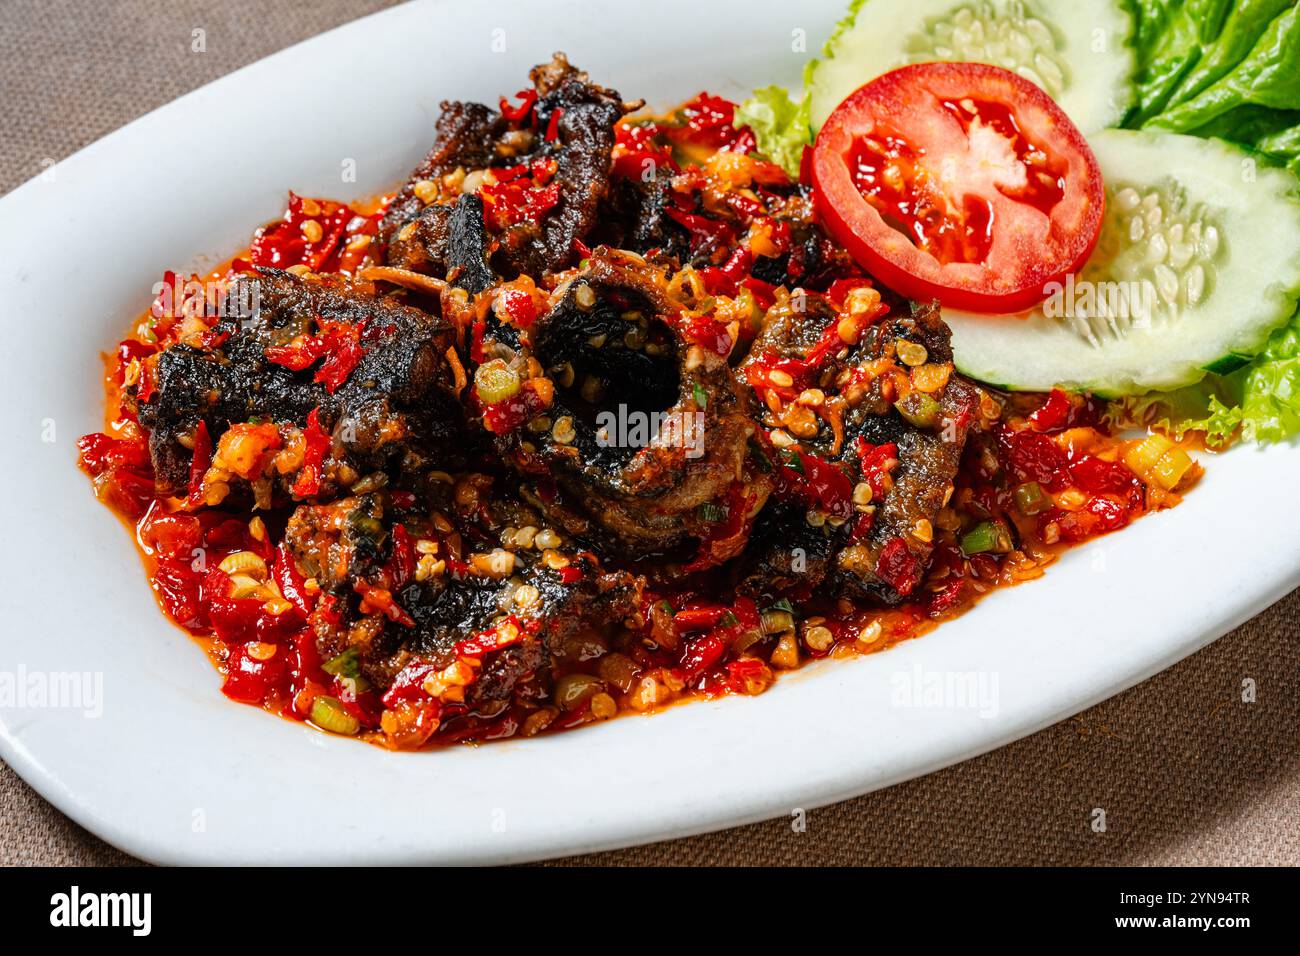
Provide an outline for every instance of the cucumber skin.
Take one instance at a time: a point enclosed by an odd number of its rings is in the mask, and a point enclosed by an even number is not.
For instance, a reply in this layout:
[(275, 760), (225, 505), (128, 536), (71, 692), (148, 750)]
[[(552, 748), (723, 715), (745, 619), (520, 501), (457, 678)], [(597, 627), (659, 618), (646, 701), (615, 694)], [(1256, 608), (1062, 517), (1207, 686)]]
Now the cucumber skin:
[[(1058, 385), (1108, 398), (1181, 387), (1201, 380), (1207, 372), (1239, 368), (1264, 345), (1272, 331), (1290, 321), (1300, 294), (1300, 183), (1293, 174), (1281, 168), (1260, 168), (1250, 189), (1265, 190), (1259, 209), (1271, 223), (1283, 222), (1287, 227), (1286, 248), (1274, 256), (1278, 270), (1252, 287), (1260, 307), (1246, 316), (1242, 330), (1225, 336), (1219, 352), (1199, 358), (1182, 357), (1173, 364), (1148, 363), (1146, 372), (1139, 376), (1096, 373), (1049, 381), (1023, 367), (1017, 369), (1005, 363), (1006, 355), (1014, 355), (1016, 330), (1009, 326), (1005, 340), (993, 351), (983, 342), (981, 355), (972, 355), (968, 344), (963, 348), (963, 333), (974, 328), (987, 335), (989, 322), (1026, 322), (1022, 316), (980, 316), (951, 311), (945, 315), (952, 328), (956, 367), (966, 375), (984, 381), (1004, 381), (1002, 387), (1012, 391), (1043, 391)], [(1205, 168), (1224, 163), (1241, 173), (1238, 164), (1251, 157), (1246, 151), (1223, 141), (1149, 130), (1135, 131), (1109, 130), (1098, 136), (1098, 147), (1133, 145), (1141, 156), (1134, 156), (1155, 172), (1178, 165), (1179, 148), (1202, 154)], [(1204, 331), (1213, 317), (1216, 289), (1192, 314), (1198, 322), (1191, 332)], [(1080, 339), (1067, 334), (1052, 342), (1035, 343), (1039, 348), (1081, 348), (1084, 359), (1096, 359)], [(1238, 222), (1232, 233), (1225, 230), (1224, 239), (1231, 253), (1233, 242), (1251, 247), (1251, 236), (1241, 234), (1250, 224)], [(1098, 148), (1104, 176), (1110, 178), (1105, 157), (1115, 148)], [(1024, 330), (1024, 336), (1054, 336), (1044, 332), (1041, 325)], [(1238, 207), (1227, 211), (1224, 216), (1249, 218), (1251, 214)], [(1226, 188), (1226, 165), (1215, 172), (1225, 173), (1215, 185)], [(1219, 303), (1219, 314), (1241, 315)], [(1259, 268), (1248, 259), (1245, 269)], [(989, 361), (991, 350), (998, 356)], [(1234, 189), (1235, 197), (1245, 195)]]

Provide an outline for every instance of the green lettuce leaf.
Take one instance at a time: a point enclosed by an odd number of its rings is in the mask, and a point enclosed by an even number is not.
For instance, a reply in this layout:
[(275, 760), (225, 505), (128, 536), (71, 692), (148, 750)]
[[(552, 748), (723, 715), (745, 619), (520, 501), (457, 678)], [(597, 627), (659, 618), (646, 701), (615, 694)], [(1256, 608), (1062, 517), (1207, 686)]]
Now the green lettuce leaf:
[[(734, 125), (748, 125), (753, 130), (760, 153), (782, 166), (792, 178), (798, 179), (804, 147), (813, 143), (814, 133), (810, 125), (811, 90), (819, 60), (813, 57), (806, 65), (803, 72), (803, 90), (799, 99), (795, 101), (783, 87), (771, 86), (756, 90), (753, 96), (739, 106)], [(850, 0), (846, 13), (836, 24), (822, 48), (822, 56), (829, 57), (836, 42), (852, 25), (866, 0)]]
[(812, 141), (809, 123), (809, 101), (807, 95), (797, 104), (791, 100), (786, 90), (775, 85), (755, 90), (753, 95), (738, 107), (735, 117), (736, 126), (747, 125), (754, 133), (760, 153), (783, 167), (793, 179), (798, 179), (803, 150)]
[(1153, 427), (1179, 440), (1191, 432), (1203, 433), (1208, 447), (1224, 447), (1233, 440), (1242, 423), (1242, 412), (1235, 397), (1228, 397), (1229, 404), (1218, 394), (1223, 386), (1212, 377), (1200, 383), (1170, 392), (1155, 392), (1111, 400), (1105, 414), (1108, 424), (1117, 429)]
[(1127, 125), (1141, 125), (1166, 107), (1173, 99), (1180, 83), (1197, 67), (1207, 46), (1217, 37), (1231, 0), (1133, 0), (1132, 9), (1135, 21), (1134, 47), (1138, 57), (1135, 90), (1136, 106)]
[(1264, 350), (1243, 372), (1241, 409), (1243, 437), (1255, 441), (1280, 441), (1300, 433), (1300, 312), (1290, 324), (1274, 332)]
[[(1184, 79), (1192, 84), (1185, 89), (1180, 86), (1170, 104), (1145, 125), (1180, 132), (1192, 130), (1241, 105), (1251, 104), (1278, 109), (1300, 109), (1300, 7), (1290, 6), (1287, 10), (1271, 20), (1242, 59), (1207, 85), (1197, 83), (1209, 76), (1190, 75)], [(1201, 63), (1214, 62), (1219, 69), (1249, 38), (1258, 21), (1251, 20), (1234, 34), (1224, 32), (1206, 56), (1202, 54)], [(1235, 23), (1235, 16), (1227, 25)]]
[(1228, 374), (1209, 374), (1200, 383), (1170, 392), (1155, 392), (1112, 400), (1107, 410), (1107, 419), (1115, 427), (1154, 427), (1180, 438), (1191, 432), (1201, 432), (1210, 447), (1221, 447), (1231, 442), (1237, 434), (1248, 441), (1277, 443), (1300, 433), (1300, 310), (1287, 325), (1274, 332), (1263, 350), (1240, 369)]
[[(1230, 141), (1251, 151), (1264, 163), (1286, 167), (1300, 175), (1300, 9), (1293, 0), (1129, 0), (1135, 18), (1136, 104), (1123, 125), (1134, 127), (1146, 126)], [(1155, 426), (1176, 436), (1200, 431), (1211, 446), (1223, 446), (1238, 436), (1251, 441), (1279, 441), (1300, 433), (1300, 313), (1275, 332), (1258, 355), (1229, 356), (1215, 364), (1201, 383), (1171, 392), (1157, 392), (1114, 400), (1107, 413), (1115, 425)]]

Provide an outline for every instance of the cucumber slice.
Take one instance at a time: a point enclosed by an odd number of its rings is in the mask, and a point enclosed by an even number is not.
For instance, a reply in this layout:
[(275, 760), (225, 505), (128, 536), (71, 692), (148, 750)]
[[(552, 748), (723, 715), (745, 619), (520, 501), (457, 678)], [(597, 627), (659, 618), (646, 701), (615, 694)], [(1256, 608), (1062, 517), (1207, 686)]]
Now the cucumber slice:
[(1177, 387), (1198, 381), (1206, 371), (1233, 367), (1261, 346), (1270, 331), (1293, 315), (1300, 282), (1300, 182), (1286, 170), (1259, 167), (1247, 153), (1220, 141), (1153, 131), (1106, 130), (1090, 138), (1105, 180), (1107, 208), (1096, 250), (1080, 273), (1029, 312), (1004, 317), (944, 310), (952, 332), (956, 365), (965, 373), (990, 383), (1021, 390), (1044, 390), (1056, 386), (1114, 395)]
[(809, 81), (812, 126), (816, 131), (842, 99), (872, 78), (894, 68), (916, 62), (957, 60), (981, 62), (1005, 67), (1040, 85), (1051, 95), (1085, 135), (1119, 122), (1130, 102), (1134, 57), (1129, 45), (1133, 19), (1119, 0), (887, 0), (859, 0), (825, 45), (826, 59), (814, 65)]

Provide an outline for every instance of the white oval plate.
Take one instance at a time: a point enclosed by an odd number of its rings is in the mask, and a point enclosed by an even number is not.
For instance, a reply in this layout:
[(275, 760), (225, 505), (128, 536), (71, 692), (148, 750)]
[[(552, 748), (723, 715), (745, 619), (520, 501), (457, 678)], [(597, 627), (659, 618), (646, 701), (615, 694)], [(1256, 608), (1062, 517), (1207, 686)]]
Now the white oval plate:
[[(810, 14), (776, 1), (721, 5), (661, 0), (651, 16), (636, 6), (553, 2), (406, 6), (353, 23), (230, 75), (116, 132), (0, 201), (0, 301), (4, 302), (0, 508), (6, 540), (0, 574), (0, 754), (48, 800), (97, 835), (146, 860), (176, 863), (366, 863), (523, 861), (685, 835), (823, 805), (938, 769), (1021, 737), (1155, 674), (1250, 617), (1300, 583), (1300, 510), (1293, 504), (1300, 449), (1239, 449), (1209, 463), (1208, 477), (1183, 505), (1069, 555), (1039, 581), (991, 597), (967, 616), (884, 654), (810, 667), (757, 698), (697, 703), (547, 738), (415, 754), (396, 754), (321, 734), (223, 699), (217, 675), (198, 648), (159, 614), (123, 525), (100, 505), (74, 464), (76, 436), (101, 427), (100, 351), (110, 350), (164, 268), (215, 263), (245, 243), (253, 225), (279, 215), (286, 190), (344, 198), (377, 193), (401, 180), (427, 145), (440, 99), (468, 97), (488, 102), (522, 87), (527, 68), (561, 48), (601, 82), (665, 107), (703, 88), (736, 97), (757, 83), (795, 84), (805, 55), (790, 52), (803, 30), (814, 47), (841, 11), (837, 0)], [(42, 704), (39, 689), (87, 673), (82, 708)], [(348, 160), (356, 163), (357, 182), (340, 180)]]

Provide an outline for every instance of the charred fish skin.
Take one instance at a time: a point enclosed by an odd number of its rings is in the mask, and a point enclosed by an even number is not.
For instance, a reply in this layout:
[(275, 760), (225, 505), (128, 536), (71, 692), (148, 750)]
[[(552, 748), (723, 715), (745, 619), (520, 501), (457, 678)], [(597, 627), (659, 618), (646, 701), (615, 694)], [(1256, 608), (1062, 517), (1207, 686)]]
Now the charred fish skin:
[(387, 262), (389, 266), (443, 279), (452, 287), (460, 289), (473, 297), (501, 281), (488, 263), (492, 243), (485, 225), (482, 199), (474, 194), (464, 194), (447, 204), (427, 205), (394, 236), (387, 249)]
[[(418, 663), (439, 670), (455, 662), (466, 639), (507, 623), (516, 630), (517, 641), (498, 651), (485, 651), (482, 671), (463, 702), (472, 708), (509, 699), (520, 681), (536, 678), (546, 684), (552, 659), (566, 652), (566, 642), (584, 629), (605, 627), (639, 612), (644, 581), (625, 572), (604, 570), (592, 554), (575, 551), (557, 535), (554, 548), (540, 549), (512, 540), (510, 548), (487, 545), (504, 537), (498, 522), (506, 512), (516, 520), (542, 523), (540, 517), (513, 503), (504, 511), (491, 504), (457, 509), (466, 493), (444, 486), (441, 494), (428, 495), (416, 504), (399, 508), (385, 491), (342, 499), (327, 504), (300, 504), (289, 520), (285, 539), (300, 570), (317, 582), (329, 601), (330, 613), (316, 616), (313, 623), (318, 651), (327, 660), (352, 650), (365, 679), (387, 688), (402, 670)], [(463, 480), (491, 487), (490, 477), (470, 475)]]
[[(552, 60), (531, 70), (536, 104), (521, 119), (510, 119), (478, 103), (444, 103), (432, 148), (389, 206), (381, 229), (388, 265), (445, 279), (473, 295), (483, 291), (498, 279), (528, 275), (536, 277), (563, 268), (576, 258), (575, 247), (595, 229), (610, 191), (610, 167), (617, 122), (637, 104), (625, 104), (617, 92), (592, 83), (586, 73), (573, 67), (560, 52)], [(544, 167), (557, 196), (541, 222), (526, 218), (490, 232), (484, 220), (483, 200), (477, 192), (493, 170), (532, 170)], [(457, 177), (477, 185), (443, 184)]]
[[(178, 343), (159, 355), (155, 393), (137, 405), (140, 422), (147, 431), (159, 488), (171, 492), (183, 491), (191, 475), (193, 432), (202, 421), (215, 447), (232, 427), (255, 420), (301, 431), (314, 411), (321, 429), (330, 436), (330, 458), (355, 472), (394, 469), (410, 455), (423, 459), (429, 449), (454, 449), (465, 430), (463, 411), (456, 400), (446, 357), (455, 340), (451, 324), (392, 299), (376, 297), (366, 285), (331, 276), (301, 276), (265, 269), (234, 279), (228, 296), (258, 303), (256, 314), (242, 318), (229, 312), (212, 329), (212, 344)], [(319, 331), (322, 321), (357, 331), (359, 357), (344, 381), (333, 388), (318, 380), (312, 365), (295, 370), (269, 357)], [(339, 492), (338, 483), (328, 476), (316, 494), (327, 496)], [(282, 485), (292, 485), (294, 470), (276, 476)]]
[(416, 218), (424, 205), (416, 190), (417, 184), (435, 181), (459, 168), (467, 170), (490, 166), (497, 157), (497, 147), (508, 126), (506, 120), (497, 112), (482, 104), (470, 102), (444, 101), (435, 128), (434, 141), (428, 153), (411, 174), (387, 208), (381, 227), (381, 236), (388, 242), (399, 229)]
[(556, 160), (555, 182), (560, 186), (560, 203), (539, 230), (530, 222), (513, 228), (503, 239), (499, 256), (518, 272), (535, 275), (560, 268), (573, 259), (575, 241), (585, 238), (594, 228), (610, 187), (610, 169), (615, 138), (614, 126), (633, 106), (624, 103), (618, 93), (592, 83), (586, 73), (571, 66), (562, 53), (556, 53), (551, 62), (534, 68), (530, 75), (539, 93), (538, 124), (548, 130), (556, 113), (554, 140), (544, 140), (538, 156)]
[(500, 440), (506, 458), (524, 475), (543, 476), (555, 485), (552, 494), (535, 493), (543, 508), (577, 535), (637, 557), (669, 551), (694, 538), (707, 537), (710, 521), (701, 506), (721, 503), (739, 483), (747, 484), (755, 512), (768, 492), (763, 476), (747, 470), (747, 443), (754, 430), (748, 397), (739, 387), (725, 357), (685, 340), (675, 325), (679, 309), (664, 293), (662, 273), (639, 257), (602, 248), (594, 250), (585, 267), (557, 292), (551, 309), (530, 329), (531, 355), (555, 381), (554, 400), (546, 415), (547, 428), (524, 428)]
[[(795, 407), (803, 433), (798, 447), (838, 466), (853, 484), (853, 518), (835, 525), (828, 522), (806, 529), (790, 512), (791, 541), (774, 541), (762, 547), (757, 536), (739, 587), (747, 593), (774, 594), (789, 586), (841, 595), (888, 607), (905, 601), (922, 579), (931, 557), (935, 518), (948, 501), (978, 401), (978, 390), (953, 370), (950, 335), (937, 306), (892, 301), (878, 306), (884, 315), (857, 332), (857, 342), (836, 345), (809, 385), (824, 416), (815, 417)], [(809, 292), (800, 308), (771, 313), (743, 366), (762, 367), (774, 358), (807, 360), (837, 327), (841, 314), (821, 296)], [(795, 417), (788, 411), (780, 416), (770, 411), (763, 424), (787, 435)], [(900, 402), (896, 394), (900, 381), (925, 385)], [(760, 530), (782, 523), (777, 518), (759, 519)]]
[(868, 598), (886, 605), (898, 604), (910, 596), (924, 575), (932, 555), (935, 520), (950, 498), (979, 399), (979, 389), (952, 370), (951, 336), (936, 303), (912, 304), (907, 315), (892, 317), (874, 328), (863, 344), (877, 358), (891, 352), (905, 361), (920, 359), (922, 353), (911, 351), (920, 345), (925, 358), (914, 367), (928, 366), (949, 370), (945, 385), (926, 393), (933, 400), (932, 421), (908, 422), (897, 405), (882, 415), (882, 397), (873, 390), (845, 416), (846, 442), (864, 442), (876, 447), (897, 445), (897, 458), (883, 499), (876, 506), (868, 535), (840, 551), (835, 560), (840, 586), (846, 594)]

